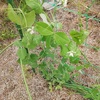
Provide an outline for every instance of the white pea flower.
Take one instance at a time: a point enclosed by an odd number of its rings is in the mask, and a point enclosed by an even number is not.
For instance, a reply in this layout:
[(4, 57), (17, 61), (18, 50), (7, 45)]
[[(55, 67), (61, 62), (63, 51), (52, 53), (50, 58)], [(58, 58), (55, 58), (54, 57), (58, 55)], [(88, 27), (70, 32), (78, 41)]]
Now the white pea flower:
[(34, 26), (30, 27), (32, 28), (27, 29), (27, 32), (31, 33), (29, 34), (34, 34), (35, 33), (34, 28)]
[(71, 57), (73, 57), (76, 52), (72, 51), (70, 51), (66, 53)]

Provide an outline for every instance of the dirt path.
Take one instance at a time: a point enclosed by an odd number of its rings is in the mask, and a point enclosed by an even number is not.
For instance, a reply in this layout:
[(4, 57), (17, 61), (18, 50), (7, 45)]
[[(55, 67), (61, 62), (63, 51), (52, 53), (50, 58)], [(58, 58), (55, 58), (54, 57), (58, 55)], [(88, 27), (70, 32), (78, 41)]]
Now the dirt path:
[[(24, 85), (23, 79), (21, 73), (20, 65), (16, 62), (17, 60), (16, 51), (17, 53), (17, 48), (13, 46), (11, 47), (5, 52), (1, 55), (0, 56), (0, 100), (28, 100), (28, 98)], [(77, 94), (70, 90), (64, 88), (61, 90), (59, 90), (51, 92), (49, 91), (47, 83), (39, 74), (36, 75), (31, 72), (29, 74), (27, 71), (27, 78), (28, 76), (27, 80), (33, 99), (34, 100), (84, 100), (81, 96)]]

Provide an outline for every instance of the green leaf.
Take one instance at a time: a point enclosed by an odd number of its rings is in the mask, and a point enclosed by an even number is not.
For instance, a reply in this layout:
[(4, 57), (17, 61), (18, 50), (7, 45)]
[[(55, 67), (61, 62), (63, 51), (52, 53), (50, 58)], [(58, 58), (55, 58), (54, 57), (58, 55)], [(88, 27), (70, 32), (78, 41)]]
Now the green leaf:
[(75, 68), (74, 66), (69, 66), (67, 70), (69, 71), (67, 72), (72, 72), (76, 69)]
[[(65, 65), (64, 66), (60, 65), (59, 64), (58, 69), (56, 75), (57, 79), (58, 77), (61, 82), (65, 82), (69, 80), (70, 76), (69, 72), (66, 70)], [(60, 83), (60, 82), (59, 81), (59, 83)]]
[(53, 59), (54, 59), (54, 53), (50, 52), (50, 50), (48, 49), (44, 49), (46, 50), (42, 50), (39, 55), (40, 57), (44, 58), (45, 57), (49, 57)]
[(64, 56), (61, 61), (61, 62), (63, 65), (67, 62), (68, 58), (64, 58)]
[(64, 75), (65, 82), (69, 81), (70, 77), (70, 74), (66, 71)]
[(37, 32), (39, 32), (41, 35), (46, 36), (54, 34), (54, 33), (51, 27), (47, 24), (43, 22), (38, 22), (36, 25), (35, 30), (36, 28)]
[[(28, 53), (27, 55), (22, 61), (23, 65), (28, 65), (30, 61), (30, 55)], [(20, 63), (20, 59), (18, 59), (18, 63)]]
[(70, 63), (76, 64), (79, 63), (80, 59), (79, 57), (75, 56), (74, 57), (70, 57)]
[(85, 67), (82, 65), (79, 66), (78, 67), (77, 65), (76, 70), (78, 70), (78, 71), (83, 69)]
[[(31, 25), (34, 23), (35, 17), (35, 11), (34, 10), (30, 11), (30, 12), (25, 14), (26, 21), (25, 23), (25, 19), (23, 25), (27, 25), (27, 27), (33, 26)], [(23, 19), (22, 18), (22, 20), (23, 20)]]
[(69, 52), (71, 51), (75, 52), (72, 54), (75, 56), (80, 56), (81, 54), (79, 49), (75, 42), (71, 41), (68, 45), (67, 47), (68, 47)]
[(13, 22), (19, 25), (23, 24), (22, 23), (20, 16), (18, 16), (18, 15), (14, 10), (10, 4), (8, 4), (8, 11), (7, 15), (8, 13), (8, 18)]
[(28, 65), (29, 65), (33, 68), (35, 68), (39, 65), (37, 64), (38, 56), (35, 54), (31, 54), (29, 59), (28, 60)]
[(70, 42), (69, 38), (68, 38), (66, 33), (62, 32), (57, 32), (54, 34), (54, 38), (55, 40), (58, 45), (64, 45), (69, 43)]
[(75, 68), (74, 66), (66, 64), (64, 64), (65, 70), (66, 68), (68, 72), (73, 72)]
[(64, 70), (63, 66), (60, 64), (58, 67), (58, 74), (61, 73), (62, 74)]
[(71, 36), (74, 41), (79, 45), (83, 43), (84, 43), (84, 41), (87, 37), (89, 33), (90, 32), (88, 32), (84, 30), (78, 31), (74, 30), (73, 29), (70, 33)]
[(25, 0), (27, 5), (35, 11), (35, 13), (39, 14), (43, 12), (43, 8), (39, 1), (37, 0)]
[(25, 33), (24, 38), (23, 36), (22, 42), (23, 46), (30, 49), (34, 49), (38, 44), (39, 46), (40, 41), (41, 43), (41, 37), (42, 39), (41, 35), (34, 34), (33, 36), (33, 34)]
[(51, 40), (52, 36), (48, 36), (46, 39), (46, 47), (49, 48), (50, 48), (51, 44)]
[(21, 40), (16, 40), (14, 43), (14, 45), (18, 47), (22, 47), (23, 46)]
[(35, 54), (31, 54), (30, 57), (30, 61), (33, 61), (31, 62), (36, 61), (38, 60), (38, 56)]
[(39, 34), (35, 34), (33, 40), (33, 44), (36, 44), (36, 46), (39, 45), (42, 39), (42, 36)]
[(24, 17), (21, 13), (21, 12), (18, 14), (16, 13), (10, 4), (8, 6), (8, 16), (11, 21), (15, 23), (24, 27), (27, 27), (25, 26), (29, 27), (34, 23), (35, 17), (35, 11), (33, 10), (28, 13), (24, 13), (23, 11)]
[(23, 36), (22, 42), (23, 46), (30, 49), (34, 48), (34, 45), (32, 44), (33, 40), (33, 35), (28, 33), (25, 33), (24, 38)]
[(48, 72), (46, 66), (47, 66), (45, 62), (41, 62), (43, 63), (39, 64), (39, 69), (41, 73), (42, 71), (42, 73), (44, 77), (48, 76)]
[(42, 50), (39, 55), (41, 56), (39, 57), (43, 57), (41, 58), (46, 57), (46, 53), (45, 50)]
[(25, 48), (19, 48), (17, 52), (18, 57), (22, 60), (27, 56), (27, 52)]
[(38, 57), (36, 54), (30, 54), (32, 55), (28, 55), (25, 57), (26, 58), (22, 60), (23, 64), (26, 65), (26, 64), (31, 66), (32, 68), (36, 68), (37, 67), (37, 63)]
[(62, 45), (64, 46), (61, 46), (61, 55), (63, 56), (67, 56), (68, 49), (66, 45)]

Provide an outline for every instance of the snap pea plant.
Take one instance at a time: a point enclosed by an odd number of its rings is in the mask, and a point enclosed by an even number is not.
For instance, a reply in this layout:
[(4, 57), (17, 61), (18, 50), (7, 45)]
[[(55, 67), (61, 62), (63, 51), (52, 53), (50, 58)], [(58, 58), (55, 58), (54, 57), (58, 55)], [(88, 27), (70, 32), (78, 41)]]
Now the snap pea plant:
[[(67, 36), (67, 34), (63, 32), (56, 30), (55, 31), (56, 26), (50, 22), (50, 20), (46, 13), (44, 11), (42, 7), (42, 4), (40, 4), (39, 0), (25, 0), (26, 5), (22, 9), (18, 7), (19, 8), (13, 8), (9, 3), (8, 6), (8, 18), (14, 23), (18, 25), (20, 25), (23, 35), (23, 38), (20, 40), (15, 41), (15, 43), (14, 44), (19, 47), (17, 54), (19, 58), (18, 61), (21, 65), (23, 75), (27, 91), (29, 95), (30, 100), (32, 100), (25, 78), (24, 74), (23, 65), (30, 65), (34, 71), (35, 73), (35, 70), (38, 70), (41, 74), (48, 82), (50, 91), (52, 91), (54, 88), (55, 86), (55, 89), (60, 89), (63, 87), (61, 86), (66, 86), (67, 88), (71, 88), (81, 93), (85, 98), (89, 98), (92, 100), (100, 100), (100, 96), (98, 90), (94, 88), (89, 88), (76, 83), (72, 80), (74, 79), (76, 74), (73, 74), (74, 71), (81, 71), (85, 66), (86, 65), (82, 65), (80, 57), (81, 56), (81, 52), (79, 48), (79, 45), (81, 45), (87, 37), (89, 33), (87, 31), (80, 29), (79, 31), (75, 30), (70, 31), (70, 36)], [(40, 16), (41, 17), (43, 21), (39, 21), (36, 16)]]

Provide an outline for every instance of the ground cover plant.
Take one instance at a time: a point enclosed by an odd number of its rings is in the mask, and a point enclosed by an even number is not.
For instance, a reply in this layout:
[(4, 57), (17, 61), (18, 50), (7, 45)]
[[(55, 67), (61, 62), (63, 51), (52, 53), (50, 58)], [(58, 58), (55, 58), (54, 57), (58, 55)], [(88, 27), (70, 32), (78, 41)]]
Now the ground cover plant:
[[(25, 8), (23, 8), (23, 4), (21, 8), (13, 8), (11, 4), (8, 5), (8, 16), (11, 21), (15, 23), (18, 28), (20, 28), (20, 31), (21, 39), (14, 42), (15, 45), (19, 47), (17, 54), (19, 58), (18, 62), (21, 64), (22, 72), (27, 91), (29, 95), (30, 100), (32, 100), (32, 98), (29, 92), (29, 90), (26, 81), (23, 68), (23, 65), (29, 65), (32, 67), (33, 71), (38, 70), (41, 74), (48, 82), (50, 91), (52, 91), (54, 87), (56, 89), (60, 89), (64, 86), (68, 88), (72, 88), (73, 90), (77, 91), (82, 94), (85, 98), (87, 98), (91, 100), (99, 100), (100, 98), (99, 93), (100, 93), (98, 89), (96, 88), (81, 86), (83, 85), (74, 82), (73, 80), (77, 75), (77, 71), (81, 71), (83, 68), (91, 66), (90, 65), (88, 62), (84, 64), (81, 59), (81, 54), (84, 55), (81, 51), (80, 52), (79, 46), (84, 43), (85, 40), (89, 34), (90, 33), (86, 30), (83, 30), (81, 24), (80, 26), (80, 30), (74, 30), (70, 31), (70, 35), (69, 37), (66, 33), (59, 31), (58, 32), (59, 27), (59, 23), (55, 22), (51, 23), (51, 22), (47, 15), (44, 11), (41, 4), (36, 0), (28, 1), (30, 0), (25, 0)], [(38, 21), (37, 16), (42, 16), (42, 18), (46, 18), (42, 20), (44, 21)], [(76, 71), (76, 72), (74, 75), (73, 72)], [(40, 48), (39, 50), (36, 48)]]

